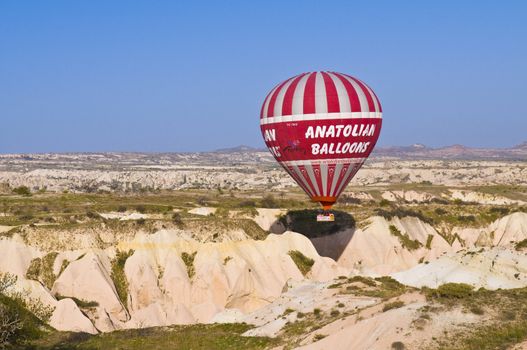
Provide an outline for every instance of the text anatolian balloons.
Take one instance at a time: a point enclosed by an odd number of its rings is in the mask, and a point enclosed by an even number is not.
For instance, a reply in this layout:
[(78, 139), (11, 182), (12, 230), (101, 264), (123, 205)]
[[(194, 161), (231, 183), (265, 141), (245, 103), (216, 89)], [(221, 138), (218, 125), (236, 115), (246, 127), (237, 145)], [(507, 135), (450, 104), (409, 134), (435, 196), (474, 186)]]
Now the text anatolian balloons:
[(374, 92), (363, 82), (348, 75), (332, 72), (313, 72), (298, 75), (283, 82), (274, 88), (267, 96), (262, 107), (260, 119), (261, 131), (267, 146), (276, 159), (301, 187), (313, 200), (321, 203), (325, 210), (330, 209), (346, 186), (356, 173), (373, 150), (380, 133), (382, 122), (382, 109), (379, 101)]

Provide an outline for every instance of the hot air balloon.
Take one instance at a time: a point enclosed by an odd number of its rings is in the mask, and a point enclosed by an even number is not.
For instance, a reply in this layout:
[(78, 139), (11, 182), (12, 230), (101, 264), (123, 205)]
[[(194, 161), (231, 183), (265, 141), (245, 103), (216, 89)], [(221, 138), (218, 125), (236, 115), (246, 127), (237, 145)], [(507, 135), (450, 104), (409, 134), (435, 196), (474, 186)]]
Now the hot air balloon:
[[(267, 96), (261, 109), (260, 124), (262, 135), (267, 146), (280, 165), (285, 169), (312, 200), (320, 203), (326, 214), (337, 200), (339, 196), (373, 150), (380, 133), (382, 122), (382, 107), (373, 90), (360, 80), (349, 75), (333, 72), (310, 72), (295, 76), (277, 85)], [(330, 221), (333, 216), (325, 215), (318, 220)]]

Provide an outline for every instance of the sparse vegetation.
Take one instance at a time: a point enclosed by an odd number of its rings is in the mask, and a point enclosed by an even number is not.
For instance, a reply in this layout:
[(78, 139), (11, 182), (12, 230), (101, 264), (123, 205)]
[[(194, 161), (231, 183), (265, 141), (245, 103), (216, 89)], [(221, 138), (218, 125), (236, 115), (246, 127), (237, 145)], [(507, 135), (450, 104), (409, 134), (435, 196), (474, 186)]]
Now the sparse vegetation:
[(26, 274), (26, 278), (38, 281), (45, 285), (50, 291), (57, 277), (53, 272), (53, 268), (54, 262), (58, 254), (57, 252), (51, 252), (40, 258), (36, 258), (31, 261)]
[(410, 251), (418, 249), (423, 246), (422, 245), (418, 240), (413, 240), (405, 233), (401, 233), (399, 229), (395, 226), (394, 225), (390, 225), (389, 227), (390, 233), (398, 238), (402, 246)]
[(420, 218), (419, 219), (422, 221), (429, 224), (433, 225), (433, 220), (429, 217), (425, 216), (421, 211), (414, 211), (413, 209), (409, 209), (397, 207), (390, 210), (380, 209), (376, 209), (376, 214), (383, 217), (388, 220), (390, 220), (396, 217), (402, 218), (407, 216)]
[(368, 286), (372, 286), (372, 287), (377, 285), (375, 281), (371, 278), (363, 276), (358, 275), (356, 276), (355, 276), (348, 278), (348, 282), (352, 283), (353, 282), (360, 282)]
[(314, 263), (313, 259), (307, 257), (299, 251), (297, 250), (292, 250), (288, 252), (288, 254), (296, 265), (297, 267), (304, 276), (308, 275), (307, 274), (311, 269)]
[(30, 349), (40, 350), (63, 349), (89, 350), (96, 349), (127, 349), (131, 350), (140, 349), (158, 350), (171, 349), (182, 349), (205, 350), (213, 349), (244, 350), (253, 350), (270, 348), (279, 344), (279, 340), (267, 337), (249, 337), (241, 335), (253, 326), (242, 323), (228, 323), (226, 324), (202, 324), (123, 330), (95, 335), (64, 333), (55, 333), (53, 337), (34, 342)]

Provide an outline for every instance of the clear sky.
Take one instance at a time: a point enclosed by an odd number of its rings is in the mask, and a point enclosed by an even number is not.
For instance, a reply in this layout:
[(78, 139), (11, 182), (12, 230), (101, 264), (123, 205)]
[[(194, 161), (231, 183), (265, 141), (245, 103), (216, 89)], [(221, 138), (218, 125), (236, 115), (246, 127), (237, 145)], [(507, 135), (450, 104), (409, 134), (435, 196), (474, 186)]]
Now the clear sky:
[(375, 90), (383, 105), (384, 121), (379, 146), (421, 143), (436, 147), (458, 143), (481, 147), (507, 147), (527, 140), (527, 1), (146, 1), (44, 1), (0, 0), (0, 152), (135, 151), (201, 151), (244, 144), (263, 148), (258, 121), (261, 104), (268, 91), (280, 81), (304, 71), (329, 70), (351, 74), (365, 81)]

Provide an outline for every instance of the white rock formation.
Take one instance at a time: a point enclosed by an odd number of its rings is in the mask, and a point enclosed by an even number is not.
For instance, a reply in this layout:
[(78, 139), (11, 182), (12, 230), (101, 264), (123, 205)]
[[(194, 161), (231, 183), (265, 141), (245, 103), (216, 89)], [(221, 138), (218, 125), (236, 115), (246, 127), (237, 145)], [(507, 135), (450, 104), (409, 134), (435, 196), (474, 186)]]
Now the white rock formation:
[(51, 326), (58, 330), (64, 331), (81, 332), (93, 334), (99, 333), (88, 318), (84, 316), (73, 300), (68, 297), (57, 302), (56, 307), (49, 322)]
[(435, 288), (442, 284), (451, 282), (458, 283), (467, 283), (477, 288), (482, 287), (493, 290), (499, 288), (506, 289), (523, 287), (527, 285), (527, 256), (523, 253), (504, 248), (495, 247), (489, 250), (481, 249), (464, 250), (457, 253), (452, 253), (444, 256), (427, 264), (420, 264), (408, 270), (392, 274), (395, 279), (404, 284), (417, 287), (425, 286)]

